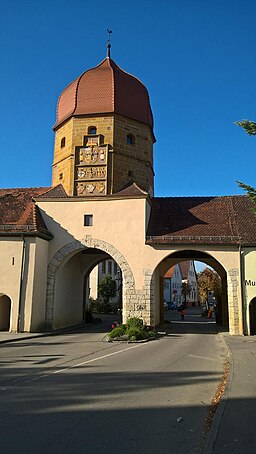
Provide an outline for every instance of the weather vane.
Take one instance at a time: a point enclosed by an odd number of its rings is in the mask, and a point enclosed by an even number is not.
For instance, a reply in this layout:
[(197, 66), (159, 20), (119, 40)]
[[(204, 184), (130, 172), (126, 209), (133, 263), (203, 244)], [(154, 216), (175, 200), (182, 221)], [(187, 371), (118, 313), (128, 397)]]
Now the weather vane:
[(112, 34), (112, 30), (107, 29), (108, 34), (107, 49), (107, 57), (111, 58), (110, 57), (110, 50), (111, 46), (110, 39), (110, 35)]

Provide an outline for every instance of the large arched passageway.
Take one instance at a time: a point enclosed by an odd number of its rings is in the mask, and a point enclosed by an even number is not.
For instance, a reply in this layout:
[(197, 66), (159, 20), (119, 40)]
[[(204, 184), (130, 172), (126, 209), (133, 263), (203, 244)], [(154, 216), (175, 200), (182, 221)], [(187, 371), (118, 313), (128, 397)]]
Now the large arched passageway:
[(89, 275), (92, 270), (96, 265), (105, 260), (112, 259), (117, 263), (122, 273), (123, 289), (122, 296), (124, 313), (126, 309), (127, 292), (131, 293), (134, 288), (134, 280), (133, 275), (128, 263), (120, 253), (111, 245), (105, 242), (86, 237), (82, 242), (75, 241), (66, 245), (59, 250), (48, 265), (48, 279), (46, 309), (46, 329), (57, 329), (84, 323), (86, 312), (86, 282)]

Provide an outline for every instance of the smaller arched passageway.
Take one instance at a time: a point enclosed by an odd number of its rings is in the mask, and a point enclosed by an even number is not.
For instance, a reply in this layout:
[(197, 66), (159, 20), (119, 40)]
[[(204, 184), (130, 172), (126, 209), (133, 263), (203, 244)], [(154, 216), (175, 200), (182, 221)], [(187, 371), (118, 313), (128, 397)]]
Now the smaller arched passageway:
[(11, 300), (8, 296), (4, 294), (0, 294), (0, 331), (9, 331), (10, 329), (10, 324), (11, 306)]
[(249, 309), (250, 327), (250, 335), (256, 335), (256, 297), (252, 299), (249, 305)]
[[(213, 257), (207, 253), (195, 250), (181, 250), (170, 254), (161, 261), (156, 268), (153, 275), (154, 282), (152, 298), (155, 300), (155, 319), (157, 323), (161, 324), (173, 315), (174, 319), (181, 320), (174, 312), (166, 314), (167, 309), (177, 311), (183, 306), (187, 309), (187, 313), (196, 314), (200, 317), (207, 317), (228, 329), (229, 325), (228, 306), (227, 279), (227, 274), (223, 266)], [(199, 286), (198, 278), (199, 274), (196, 269), (195, 262), (201, 262), (200, 270), (203, 271), (204, 267), (208, 271), (201, 281)], [(218, 284), (213, 292), (213, 284), (212, 286), (210, 280), (215, 278)]]

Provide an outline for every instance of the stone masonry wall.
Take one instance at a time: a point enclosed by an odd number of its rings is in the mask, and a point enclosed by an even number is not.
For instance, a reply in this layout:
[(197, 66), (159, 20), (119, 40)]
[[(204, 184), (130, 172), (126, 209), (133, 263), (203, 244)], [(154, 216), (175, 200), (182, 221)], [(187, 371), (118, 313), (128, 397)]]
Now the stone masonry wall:
[[(153, 157), (153, 138), (151, 130), (149, 126), (139, 122), (119, 115), (115, 115), (114, 144), (114, 153), (113, 157), (114, 161), (114, 192), (130, 179), (136, 182), (143, 189), (148, 191), (150, 187), (154, 190)], [(127, 144), (127, 134), (134, 136), (135, 144)]]
[[(134, 120), (118, 115), (109, 114), (100, 116), (73, 117), (56, 130), (55, 135), (54, 157), (52, 171), (52, 185), (55, 186), (62, 183), (68, 195), (74, 195), (74, 172), (75, 148), (78, 146), (83, 146), (84, 136), (88, 134), (88, 128), (94, 125), (97, 129), (97, 134), (102, 134), (104, 137), (104, 143), (109, 144), (112, 152), (109, 157), (108, 172), (108, 188), (110, 188), (110, 192), (115, 192), (129, 180), (133, 180), (145, 190), (154, 189), (153, 160), (153, 138), (151, 130), (149, 126)], [(135, 140), (135, 144), (127, 145), (127, 134), (132, 134)], [(65, 146), (61, 148), (61, 141), (65, 136)]]
[[(55, 186), (62, 183), (68, 195), (74, 195), (74, 170), (75, 150), (76, 146), (83, 146), (84, 140), (84, 136), (88, 134), (88, 128), (94, 125), (97, 129), (97, 134), (102, 134), (104, 137), (104, 142), (113, 146), (113, 131), (114, 127), (113, 124), (114, 120), (113, 115), (105, 116), (73, 117), (59, 128), (57, 130), (55, 134), (55, 140), (54, 155), (52, 179), (52, 185)], [(61, 140), (64, 136), (66, 139), (65, 147), (61, 148)], [(59, 178), (62, 173), (62, 179)]]
[(231, 335), (238, 335), (242, 334), (240, 326), (241, 324), (241, 316), (239, 308), (239, 298), (238, 294), (239, 284), (239, 269), (235, 268), (228, 271), (227, 276), (228, 301), (229, 319), (229, 331)]

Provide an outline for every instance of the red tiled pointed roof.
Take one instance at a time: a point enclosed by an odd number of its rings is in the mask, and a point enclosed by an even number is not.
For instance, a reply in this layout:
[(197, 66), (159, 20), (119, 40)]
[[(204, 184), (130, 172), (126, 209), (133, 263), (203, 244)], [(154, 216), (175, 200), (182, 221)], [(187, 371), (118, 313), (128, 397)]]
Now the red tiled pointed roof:
[(141, 195), (148, 196), (148, 193), (139, 187), (137, 184), (132, 181), (129, 181), (124, 185), (114, 194), (112, 195), (120, 196), (124, 196), (122, 197), (129, 196), (134, 196)]
[(153, 130), (153, 119), (148, 92), (146, 88), (140, 80), (124, 71), (111, 59), (107, 57), (97, 66), (86, 71), (64, 89), (59, 98), (57, 108), (57, 118), (54, 130), (73, 115), (99, 114), (106, 113), (115, 113), (123, 115), (149, 125)]
[(68, 196), (62, 184), (60, 184), (56, 186), (52, 188), (52, 187), (48, 189), (40, 195), (36, 197), (38, 198), (64, 198), (68, 197)]
[(172, 278), (174, 273), (175, 267), (176, 266), (172, 266), (166, 273), (164, 276), (164, 278)]
[(183, 261), (179, 263), (182, 277), (182, 279), (188, 279), (188, 275), (190, 263), (190, 261)]

